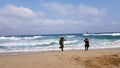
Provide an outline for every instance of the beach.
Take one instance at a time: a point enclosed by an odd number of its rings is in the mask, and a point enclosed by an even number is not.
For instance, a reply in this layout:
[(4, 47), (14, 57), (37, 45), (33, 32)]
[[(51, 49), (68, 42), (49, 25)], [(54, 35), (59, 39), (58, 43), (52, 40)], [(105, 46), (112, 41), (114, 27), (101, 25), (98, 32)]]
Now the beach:
[(0, 68), (120, 68), (120, 13), (119, 15), (120, 9), (117, 7), (120, 6), (120, 0), (0, 0)]
[(62, 52), (60, 51), (54, 51), (44, 52), (36, 53), (26, 54), (10, 55), (4, 55), (0, 56), (0, 68), (120, 68), (120, 48), (114, 48), (112, 49), (93, 49), (93, 50), (91, 49), (87, 51), (81, 50), (76, 50), (72, 51), (72, 50)]

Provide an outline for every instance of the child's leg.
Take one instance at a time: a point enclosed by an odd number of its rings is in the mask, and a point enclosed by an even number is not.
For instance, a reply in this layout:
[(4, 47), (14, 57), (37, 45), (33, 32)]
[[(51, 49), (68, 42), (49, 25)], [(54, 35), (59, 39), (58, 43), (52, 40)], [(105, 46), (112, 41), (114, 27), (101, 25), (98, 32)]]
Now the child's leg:
[(63, 47), (62, 46), (61, 51), (63, 51)]

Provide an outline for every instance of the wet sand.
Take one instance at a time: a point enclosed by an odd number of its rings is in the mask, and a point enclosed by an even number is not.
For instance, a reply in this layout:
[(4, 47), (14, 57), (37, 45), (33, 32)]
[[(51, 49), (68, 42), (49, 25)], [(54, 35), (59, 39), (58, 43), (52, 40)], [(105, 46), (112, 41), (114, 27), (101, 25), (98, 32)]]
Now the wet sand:
[(13, 55), (5, 56), (0, 56), (0, 68), (120, 68), (120, 48), (116, 48), (118, 49), (99, 49), (86, 51), (82, 50), (70, 51), (66, 51), (62, 52), (60, 51), (46, 52), (30, 54)]

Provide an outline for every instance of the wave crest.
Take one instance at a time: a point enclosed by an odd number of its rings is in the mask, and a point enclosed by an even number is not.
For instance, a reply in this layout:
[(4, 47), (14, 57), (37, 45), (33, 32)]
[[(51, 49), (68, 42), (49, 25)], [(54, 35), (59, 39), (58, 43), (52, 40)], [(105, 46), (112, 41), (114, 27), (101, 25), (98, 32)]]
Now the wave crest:
[(105, 33), (101, 34), (82, 34), (85, 36), (92, 36), (90, 35), (97, 36), (120, 36), (120, 33)]

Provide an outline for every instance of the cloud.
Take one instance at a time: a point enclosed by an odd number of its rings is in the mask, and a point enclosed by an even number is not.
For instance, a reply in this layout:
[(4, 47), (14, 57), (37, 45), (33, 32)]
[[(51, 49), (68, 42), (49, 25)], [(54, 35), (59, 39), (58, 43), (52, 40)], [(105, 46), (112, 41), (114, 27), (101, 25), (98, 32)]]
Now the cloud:
[(62, 4), (54, 2), (49, 2), (51, 3), (43, 3), (41, 4), (42, 6), (51, 10), (57, 12), (61, 14), (66, 15), (70, 12), (73, 13), (74, 12), (73, 8), (74, 10), (74, 6), (71, 4)]
[(100, 8), (94, 8), (96, 7), (89, 6), (82, 4), (81, 3), (79, 7), (79, 11), (81, 14), (85, 14), (97, 16), (101, 16), (105, 14), (106, 12), (106, 10), (102, 8), (98, 9)]
[[(64, 15), (68, 15), (64, 18), (66, 19), (63, 19), (60, 17), (56, 19), (49, 19), (46, 17), (47, 18), (43, 18), (41, 17), (45, 17), (45, 13), (40, 12), (42, 11), (37, 12), (33, 11), (33, 10), (26, 7), (21, 6), (19, 7), (11, 4), (7, 5), (1, 9), (0, 10), (0, 24), (2, 29), (6, 28), (10, 29), (9, 28), (13, 29), (17, 28), (19, 29), (25, 27), (25, 26), (29, 27), (33, 26), (32, 27), (44, 25), (44, 26), (48, 26), (55, 25), (53, 26), (60, 25), (79, 25), (77, 24), (84, 25), (89, 25), (93, 24), (95, 23), (94, 22), (98, 22), (98, 20), (92, 21), (94, 18), (91, 18), (91, 21), (89, 21), (85, 18), (87, 17), (84, 17), (84, 14), (100, 16), (99, 15), (101, 12), (102, 14), (105, 13), (101, 11), (103, 10), (94, 7), (83, 5), (85, 4), (80, 4), (80, 6), (76, 6), (75, 8), (75, 5), (69, 4), (63, 4), (52, 2), (50, 3), (43, 3), (42, 6), (44, 6), (44, 7), (52, 9), (54, 11)], [(80, 19), (79, 16), (82, 16), (78, 14), (82, 13), (84, 18)], [(74, 17), (74, 19), (73, 19), (70, 17)], [(89, 22), (93, 22), (93, 23), (91, 23)]]
[(95, 25), (95, 24), (100, 26), (104, 24), (103, 20), (102, 20), (106, 14), (107, 12), (105, 8), (98, 8), (94, 6), (92, 6), (86, 5), (81, 3), (77, 5), (72, 4), (68, 3), (70, 4), (65, 4), (54, 2), (50, 2), (48, 3), (42, 3), (41, 5), (45, 8), (47, 8), (47, 11), (52, 11), (54, 15), (55, 12), (57, 14), (55, 15), (62, 16), (64, 18), (64, 22), (67, 24), (75, 25), (79, 24), (83, 26), (83, 25), (86, 26), (90, 26)]
[(56, 12), (64, 15), (84, 15), (82, 16), (87, 15), (91, 16), (89, 15), (94, 16), (104, 16), (106, 14), (106, 10), (103, 8), (97, 8), (93, 6), (88, 6), (84, 4), (81, 3), (81, 5), (80, 3), (78, 7), (76, 4), (76, 6), (72, 4), (64, 4), (53, 2), (49, 2), (51, 3), (42, 3), (41, 5), (44, 7), (48, 9)]
[(22, 28), (32, 27), (31, 26), (35, 24), (32, 22), (31, 21), (35, 19), (42, 18), (46, 15), (45, 14), (41, 12), (36, 12), (31, 9), (24, 7), (20, 6), (22, 7), (18, 7), (14, 5), (10, 4), (7, 5), (2, 8), (0, 8), (0, 29), (5, 31), (8, 30), (14, 30), (18, 29), (18, 30)]
[(24, 23), (21, 22), (24, 22), (18, 19), (11, 18), (7, 17), (1, 17), (0, 15), (0, 28), (5, 29), (9, 29), (7, 30), (12, 29), (21, 28), (19, 27), (23, 26)]
[(23, 6), (19, 7), (15, 6), (16, 5), (8, 4), (10, 5), (6, 5), (2, 10), (1, 8), (1, 12), (2, 14), (1, 15), (14, 16), (24, 18), (34, 18), (44, 15), (43, 13), (37, 13), (28, 8), (22, 7)]
[[(101, 24), (103, 21), (101, 17), (105, 15), (105, 10), (103, 8), (99, 8), (101, 9), (92, 6), (88, 6), (83, 4), (78, 5), (70, 4), (64, 4), (53, 2), (49, 2), (51, 3), (44, 3), (43, 2), (42, 7), (40, 5), (40, 8), (42, 8), (40, 11), (36, 12), (33, 10), (27, 7), (23, 6), (18, 6), (10, 4), (5, 6), (2, 8), (0, 8), (0, 31), (2, 31), (9, 34), (9, 32), (14, 33), (18, 33), (23, 34), (20, 32), (30, 33), (35, 31), (36, 32), (42, 33), (43, 32), (59, 32), (60, 29), (62, 33), (63, 29), (65, 31), (72, 30), (73, 32), (75, 28), (75, 32), (78, 28), (88, 28), (88, 26), (94, 26)], [(49, 11), (44, 11), (44, 9), (47, 10)]]
[(44, 19), (34, 19), (32, 22), (36, 25), (48, 25), (46, 26), (51, 25), (61, 25), (65, 24), (65, 21), (63, 20), (56, 20)]

